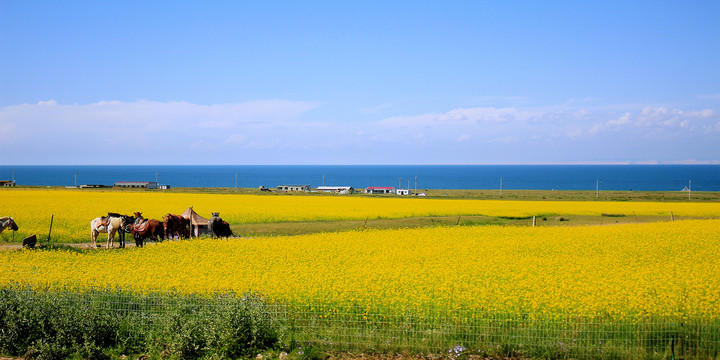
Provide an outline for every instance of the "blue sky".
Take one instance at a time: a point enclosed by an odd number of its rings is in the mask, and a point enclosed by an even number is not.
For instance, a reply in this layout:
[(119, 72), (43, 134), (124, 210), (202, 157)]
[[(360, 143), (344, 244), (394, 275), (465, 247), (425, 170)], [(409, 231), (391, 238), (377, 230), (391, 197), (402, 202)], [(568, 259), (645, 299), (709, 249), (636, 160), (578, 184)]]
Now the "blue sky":
[(720, 1), (616, 1), (596, 2), (572, 1), (339, 2), (289, 1), (285, 2), (69, 1), (7, 1), (0, 1), (0, 151), (3, 164), (475, 164), (636, 163), (720, 163)]

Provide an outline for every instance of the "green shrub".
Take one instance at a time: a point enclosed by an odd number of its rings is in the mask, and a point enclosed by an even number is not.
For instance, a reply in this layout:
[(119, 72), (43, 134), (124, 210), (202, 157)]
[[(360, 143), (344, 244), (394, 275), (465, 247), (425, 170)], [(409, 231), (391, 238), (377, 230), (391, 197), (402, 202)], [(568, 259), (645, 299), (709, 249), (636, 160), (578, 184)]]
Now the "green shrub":
[(278, 342), (278, 333), (262, 299), (254, 295), (239, 296), (228, 294), (211, 297), (164, 294), (145, 295), (115, 290), (94, 290), (86, 292), (65, 292), (39, 291), (19, 287), (0, 289), (0, 353), (40, 360), (73, 358), (84, 359), (109, 359), (121, 354), (133, 354), (150, 353), (180, 359), (193, 359), (214, 357), (227, 358), (247, 357), (260, 351), (273, 348)]

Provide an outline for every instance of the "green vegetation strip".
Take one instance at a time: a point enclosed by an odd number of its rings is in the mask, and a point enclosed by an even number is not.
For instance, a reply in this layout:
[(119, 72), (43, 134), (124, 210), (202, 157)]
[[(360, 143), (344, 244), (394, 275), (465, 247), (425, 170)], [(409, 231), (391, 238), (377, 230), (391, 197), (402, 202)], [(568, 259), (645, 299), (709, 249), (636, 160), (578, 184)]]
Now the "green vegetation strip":
[(374, 311), (351, 304), (321, 304), (288, 305), (268, 303), (256, 294), (216, 294), (212, 295), (142, 294), (114, 289), (79, 291), (47, 291), (22, 287), (0, 288), (0, 354), (31, 359), (111, 359), (126, 358), (165, 359), (257, 359), (259, 354), (291, 360), (326, 359), (331, 352), (397, 353), (402, 352), (437, 354), (433, 358), (446, 357), (450, 359), (466, 358), (621, 359), (712, 359), (720, 355), (720, 322), (697, 321), (687, 318), (641, 317), (632, 322), (618, 321), (611, 316), (595, 318), (563, 317), (543, 320), (533, 319), (532, 314), (506, 314), (466, 311), (459, 309), (425, 308), (399, 312), (389, 308)]
[(275, 322), (261, 298), (251, 294), (240, 296), (230, 294), (211, 296), (178, 296), (138, 294), (119, 290), (92, 290), (85, 292), (54, 292), (19, 287), (0, 289), (0, 355), (23, 356), (28, 359), (118, 359), (125, 355), (153, 354), (153, 358), (188, 359), (208, 358), (212, 355), (224, 359), (252, 357), (259, 352), (278, 347), (280, 339)]

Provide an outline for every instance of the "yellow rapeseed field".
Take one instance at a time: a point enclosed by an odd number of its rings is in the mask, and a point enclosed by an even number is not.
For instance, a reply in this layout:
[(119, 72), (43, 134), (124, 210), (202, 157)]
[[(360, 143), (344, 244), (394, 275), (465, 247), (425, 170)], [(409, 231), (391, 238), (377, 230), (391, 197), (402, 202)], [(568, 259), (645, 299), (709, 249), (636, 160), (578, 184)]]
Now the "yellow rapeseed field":
[[(517, 217), (534, 216), (551, 216), (555, 214), (580, 215), (600, 215), (604, 213), (631, 215), (669, 215), (672, 210), (675, 216), (690, 217), (720, 217), (720, 203), (605, 202), (601, 201), (584, 202), (572, 201), (522, 201), (368, 197), (364, 196), (274, 196), (217, 194), (105, 191), (91, 191), (56, 189), (0, 189), (0, 216), (13, 216), (20, 227), (16, 237), (21, 238), (33, 234), (46, 235), (49, 229), (51, 215), (54, 215), (52, 239), (62, 242), (87, 242), (90, 237), (89, 224), (93, 218), (112, 212), (131, 214), (136, 211), (142, 212), (145, 217), (161, 219), (167, 213), (181, 213), (190, 205), (201, 215), (209, 218), (212, 212), (220, 212), (222, 218), (232, 224), (355, 219), (399, 218), (418, 216), (477, 215)], [(1, 240), (7, 240), (10, 235), (4, 233)]]
[[(146, 247), (122, 250), (77, 252), (25, 250), (0, 252), (0, 284), (26, 283), (44, 287), (116, 287), (144, 292), (165, 291), (204, 294), (230, 290), (239, 293), (250, 290), (263, 294), (272, 301), (322, 307), (328, 311), (350, 305), (360, 309), (390, 309), (393, 313), (414, 312), (421, 314), (438, 309), (459, 309), (549, 319), (576, 315), (634, 319), (650, 316), (699, 317), (717, 322), (720, 312), (720, 220), (689, 220), (663, 223), (582, 227), (445, 227), (414, 229), (357, 231), (294, 236), (214, 240), (172, 241)], [(218, 196), (227, 201), (281, 201), (271, 198)], [(481, 208), (487, 205), (468, 202), (467, 206)], [(302, 201), (326, 201), (303, 197)], [(179, 202), (173, 195), (163, 198)], [(342, 200), (355, 203), (355, 199)]]

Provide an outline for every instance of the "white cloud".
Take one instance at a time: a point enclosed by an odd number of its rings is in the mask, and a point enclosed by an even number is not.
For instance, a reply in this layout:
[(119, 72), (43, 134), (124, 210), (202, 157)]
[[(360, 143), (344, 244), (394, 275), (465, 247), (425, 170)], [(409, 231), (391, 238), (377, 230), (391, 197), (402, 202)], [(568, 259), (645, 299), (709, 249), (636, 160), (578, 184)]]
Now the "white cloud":
[(477, 124), (488, 123), (499, 123), (520, 122), (527, 121), (537, 114), (531, 112), (523, 111), (513, 108), (459, 108), (443, 113), (424, 114), (415, 116), (400, 116), (387, 118), (379, 122), (381, 125), (393, 127), (396, 126), (436, 126)]
[[(311, 110), (322, 105), (316, 102), (271, 100), (226, 104), (205, 105), (182, 102), (139, 101), (135, 102), (104, 101), (83, 105), (65, 105), (50, 100), (0, 108), (0, 152), (7, 154), (17, 163), (33, 164), (52, 157), (64, 163), (106, 163), (109, 151), (124, 151), (123, 163), (138, 163), (139, 159), (147, 163), (188, 163), (194, 159), (201, 162), (232, 163), (251, 161), (258, 163), (379, 163), (391, 158), (401, 164), (406, 157), (440, 164), (451, 158), (453, 163), (472, 163), (491, 155), (494, 161), (532, 162), (534, 158), (546, 161), (572, 161), (585, 158), (596, 159), (612, 155), (616, 160), (628, 154), (651, 159), (664, 152), (684, 158), (709, 156), (720, 159), (720, 149), (711, 144), (720, 143), (720, 114), (713, 108), (688, 109), (666, 106), (613, 106), (595, 108), (582, 104), (528, 108), (498, 107), (457, 108), (442, 112), (395, 116), (368, 122), (336, 121), (315, 117)], [(343, 114), (332, 114), (333, 118), (343, 119)]]
[(228, 144), (241, 145), (245, 143), (246, 143), (246, 136), (241, 134), (233, 134), (224, 141), (223, 144)]
[(494, 144), (498, 143), (505, 144), (511, 144), (516, 143), (521, 140), (520, 139), (519, 137), (511, 135), (507, 136), (503, 136), (505, 137), (491, 139), (486, 141), (487, 144)]
[(624, 113), (620, 118), (611, 120), (606, 123), (609, 126), (613, 126), (624, 125), (630, 123), (632, 117), (632, 113), (628, 112)]
[(395, 105), (392, 103), (382, 103), (384, 104), (376, 105), (376, 106), (360, 108), (358, 111), (365, 114), (377, 114), (389, 109), (393, 107)]
[(591, 112), (585, 109), (582, 109), (575, 112), (574, 111), (574, 116), (578, 118), (585, 117), (592, 114)]
[(9, 141), (9, 139), (13, 136), (16, 131), (16, 125), (14, 122), (6, 121), (0, 121), (0, 135), (4, 140), (2, 141)]
[[(232, 104), (201, 105), (184, 102), (169, 102), (139, 101), (135, 102), (103, 101), (81, 105), (66, 105), (51, 100), (30, 104), (0, 107), (0, 133), (4, 137), (0, 144), (0, 151), (27, 158), (27, 164), (42, 156), (31, 153), (45, 151), (60, 155), (67, 153), (65, 158), (86, 158), (89, 163), (104, 161), (102, 154), (124, 148), (138, 156), (144, 153), (157, 154), (186, 149), (203, 149), (209, 151), (222, 145), (235, 146), (243, 143), (243, 137), (262, 128), (277, 128), (287, 132), (291, 129), (299, 129), (307, 125), (299, 118), (321, 104), (314, 102), (276, 100), (256, 101)], [(19, 152), (19, 144), (41, 144)], [(241, 136), (232, 134), (246, 134)]]

